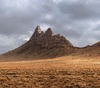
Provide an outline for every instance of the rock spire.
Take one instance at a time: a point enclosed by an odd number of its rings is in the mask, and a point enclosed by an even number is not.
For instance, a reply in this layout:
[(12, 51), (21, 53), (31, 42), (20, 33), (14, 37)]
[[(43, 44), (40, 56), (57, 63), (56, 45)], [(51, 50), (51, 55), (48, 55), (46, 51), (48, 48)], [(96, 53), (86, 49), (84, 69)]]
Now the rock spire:
[(38, 25), (35, 30), (35, 31), (30, 39), (33, 43), (34, 46), (34, 44), (41, 47), (42, 48), (51, 48), (64, 47), (72, 48), (73, 46), (65, 37), (60, 35), (61, 34), (54, 35), (54, 34), (51, 28), (48, 28), (44, 34), (43, 30), (42, 32), (41, 29)]

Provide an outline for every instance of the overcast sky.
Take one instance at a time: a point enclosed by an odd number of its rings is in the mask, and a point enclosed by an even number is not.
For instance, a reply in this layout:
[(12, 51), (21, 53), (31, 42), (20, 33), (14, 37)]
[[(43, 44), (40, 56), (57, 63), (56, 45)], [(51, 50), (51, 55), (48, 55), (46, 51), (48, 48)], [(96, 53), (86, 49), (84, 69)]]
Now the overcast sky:
[(99, 41), (100, 41), (100, 0), (0, 0), (0, 53), (3, 53), (8, 51), (17, 47), (28, 40), (34, 31), (34, 30), (38, 24), (44, 32), (48, 27), (51, 27), (55, 34), (59, 33), (63, 35), (69, 40), (70, 40), (73, 45), (82, 47), (87, 45), (89, 44), (93, 44)]

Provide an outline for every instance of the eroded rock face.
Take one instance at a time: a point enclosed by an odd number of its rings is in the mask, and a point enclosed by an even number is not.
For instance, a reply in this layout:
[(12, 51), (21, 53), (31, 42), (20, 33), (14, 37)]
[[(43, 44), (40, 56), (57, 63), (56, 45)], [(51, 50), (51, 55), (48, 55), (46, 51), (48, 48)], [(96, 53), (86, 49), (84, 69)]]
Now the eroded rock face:
[(52, 28), (48, 28), (46, 32), (44, 33), (42, 32), (40, 27), (38, 26), (37, 26), (35, 31), (33, 35), (32, 36), (29, 41), (32, 41), (34, 45), (40, 46), (42, 48), (52, 48), (63, 47), (67, 47), (69, 49), (73, 47), (73, 46), (65, 37), (60, 35), (61, 34), (54, 35), (51, 29)]
[(53, 36), (53, 32), (52, 32), (51, 28), (48, 28), (44, 35), (50, 37), (48, 36)]
[(40, 36), (42, 35), (40, 34), (44, 34), (42, 30), (41, 32), (41, 28), (38, 26), (37, 26), (31, 38), (29, 39), (32, 40), (36, 39)]

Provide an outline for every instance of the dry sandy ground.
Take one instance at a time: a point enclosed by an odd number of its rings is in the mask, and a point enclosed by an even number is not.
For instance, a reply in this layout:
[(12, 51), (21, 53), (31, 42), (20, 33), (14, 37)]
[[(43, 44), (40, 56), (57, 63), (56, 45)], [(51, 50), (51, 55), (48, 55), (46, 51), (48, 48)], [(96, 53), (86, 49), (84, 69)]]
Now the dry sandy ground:
[(22, 61), (4, 62), (0, 62), (0, 88), (100, 88), (100, 58), (98, 57), (94, 58), (96, 57), (91, 58), (87, 57), (88, 58), (84, 57), (66, 56), (68, 57), (61, 57), (53, 59), (38, 60)]

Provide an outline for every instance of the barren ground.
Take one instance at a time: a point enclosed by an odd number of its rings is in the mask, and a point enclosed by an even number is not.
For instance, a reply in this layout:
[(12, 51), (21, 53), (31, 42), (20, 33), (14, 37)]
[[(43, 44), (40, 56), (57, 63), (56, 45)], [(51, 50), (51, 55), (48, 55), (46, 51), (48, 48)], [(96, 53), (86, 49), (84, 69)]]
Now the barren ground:
[(22, 61), (4, 62), (0, 62), (0, 88), (100, 88), (100, 57), (96, 57), (91, 58), (87, 57), (63, 56), (65, 57), (62, 57), (51, 59), (38, 60)]

